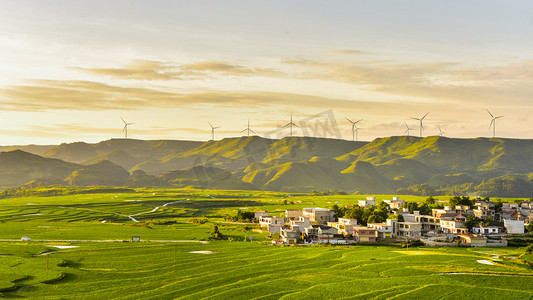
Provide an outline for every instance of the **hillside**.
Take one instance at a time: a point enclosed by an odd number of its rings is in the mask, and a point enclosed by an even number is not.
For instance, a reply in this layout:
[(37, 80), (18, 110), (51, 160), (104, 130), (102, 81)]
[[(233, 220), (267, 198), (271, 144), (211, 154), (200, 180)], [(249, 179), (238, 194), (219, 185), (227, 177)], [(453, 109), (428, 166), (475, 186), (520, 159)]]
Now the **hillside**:
[[(48, 151), (41, 157), (20, 151), (15, 161), (20, 161), (21, 168), (15, 168), (6, 157), (0, 175), (0, 185), (12, 186), (40, 179), (42, 183), (68, 179), (69, 184), (90, 184), (143, 186), (164, 185), (219, 188), (224, 189), (258, 189), (278, 191), (307, 192), (314, 190), (340, 190), (350, 193), (401, 193), (418, 194), (422, 193), (469, 194), (496, 196), (501, 193), (518, 197), (530, 197), (528, 190), (533, 183), (533, 140), (502, 139), (496, 138), (457, 139), (434, 136), (423, 138), (408, 136), (399, 136), (379, 138), (371, 142), (356, 142), (333, 139), (305, 137), (288, 137), (278, 140), (254, 136), (250, 137), (227, 138), (217, 141), (200, 142), (188, 141), (151, 141), (115, 139), (93, 144), (82, 143), (62, 144)], [(22, 163), (27, 156), (37, 163)], [(52, 160), (48, 157), (60, 158), (66, 161)], [(127, 170), (136, 176), (126, 176)]]
[(22, 185), (31, 181), (38, 180), (46, 180), (53, 181), (62, 180), (71, 174), (72, 172), (80, 167), (79, 165), (62, 161), (57, 159), (46, 158), (19, 150), (15, 150), (13, 151), (0, 153), (0, 186), (15, 186)]

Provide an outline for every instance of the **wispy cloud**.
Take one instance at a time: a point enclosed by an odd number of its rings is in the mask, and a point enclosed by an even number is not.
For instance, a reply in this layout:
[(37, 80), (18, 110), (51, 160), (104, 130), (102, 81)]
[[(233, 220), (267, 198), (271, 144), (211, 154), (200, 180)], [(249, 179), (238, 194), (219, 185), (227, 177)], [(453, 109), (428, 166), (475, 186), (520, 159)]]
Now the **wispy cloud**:
[(327, 54), (334, 55), (363, 55), (370, 54), (370, 52), (363, 51), (359, 50), (351, 49), (334, 49), (326, 52)]
[(73, 67), (73, 69), (81, 70), (91, 74), (109, 76), (121, 79), (148, 80), (169, 80), (192, 79), (199, 79), (208, 78), (225, 75), (238, 76), (248, 75), (261, 76), (278, 76), (282, 73), (274, 69), (267, 68), (253, 67), (221, 61), (205, 61), (189, 64), (176, 64), (164, 62), (147, 60), (136, 60), (125, 66), (113, 68), (93, 68)]
[(485, 66), (471, 66), (455, 62), (437, 62), (421, 64), (399, 64), (376, 62), (351, 62), (312, 61), (303, 59), (286, 61), (288, 63), (299, 64), (309, 70), (298, 75), (304, 78), (316, 78), (341, 82), (359, 86), (364, 89), (398, 96), (423, 98), (430, 101), (442, 102), (463, 103), (467, 102), (471, 105), (500, 105), (504, 102), (508, 105), (532, 105), (530, 96), (533, 92), (533, 85), (530, 84), (533, 79), (533, 61), (526, 61), (517, 63)]

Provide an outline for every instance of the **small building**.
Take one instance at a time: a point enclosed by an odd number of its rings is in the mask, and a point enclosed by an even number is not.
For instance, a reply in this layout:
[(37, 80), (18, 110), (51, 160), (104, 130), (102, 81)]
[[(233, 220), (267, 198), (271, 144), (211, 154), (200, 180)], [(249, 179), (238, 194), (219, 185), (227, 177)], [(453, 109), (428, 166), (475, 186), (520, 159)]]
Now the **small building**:
[(288, 221), (297, 220), (304, 215), (302, 210), (291, 209), (287, 209), (285, 213), (285, 217)]
[(519, 209), (519, 207), (518, 203), (502, 203), (502, 210), (515, 210), (515, 211)]
[(366, 208), (371, 206), (375, 206), (376, 204), (376, 198), (374, 197), (367, 197), (366, 200), (360, 200), (359, 199), (358, 204), (360, 207), (364, 207)]
[(298, 241), (300, 234), (300, 232), (294, 230), (288, 229), (281, 229), (280, 234), (281, 239), (284, 244), (296, 244)]
[(353, 236), (355, 241), (359, 243), (374, 243), (376, 240), (376, 236), (377, 230), (373, 228), (368, 227), (356, 226), (357, 227), (353, 227)]
[(289, 225), (292, 230), (295, 230), (299, 232), (304, 232), (305, 230), (305, 228), (309, 227), (311, 224), (310, 219), (306, 217), (300, 216), (298, 220), (294, 220), (290, 221)]
[(493, 209), (495, 208), (495, 204), (493, 201), (481, 200), (476, 200), (475, 205), (479, 209), (488, 210)]
[(525, 228), (524, 224), (524, 220), (516, 220), (504, 219), (504, 226), (506, 230), (507, 234), (524, 234), (524, 230)]
[(472, 233), (479, 235), (484, 236), (488, 235), (501, 234), (501, 228), (498, 226), (477, 226), (472, 228)]
[(369, 222), (368, 227), (376, 230), (376, 237), (379, 239), (384, 239), (394, 237), (396, 234), (397, 220), (395, 219), (387, 219), (386, 222), (380, 223), (370, 223)]
[(316, 208), (304, 208), (302, 211), (302, 216), (305, 217), (309, 218), (311, 222), (315, 222), (319, 225), (326, 225), (328, 221), (329, 222), (334, 221), (335, 216), (334, 212), (328, 209), (320, 208), (314, 207)]
[(487, 239), (486, 237), (472, 234), (463, 234), (465, 235), (460, 235), (458, 236), (463, 244), (473, 247), (486, 247), (487, 245)]
[(255, 212), (254, 213), (254, 219), (258, 220), (262, 217), (264, 217), (269, 216), (269, 212), (267, 211), (257, 211)]
[(451, 234), (455, 233), (455, 234), (459, 233), (464, 230), (458, 228), (464, 228), (464, 220), (459, 220), (455, 219), (449, 220), (443, 220), (441, 219), (440, 223), (441, 231), (445, 233)]
[(393, 197), (393, 199), (391, 200), (384, 200), (384, 202), (388, 204), (391, 210), (392, 209), (399, 209), (404, 205), (405, 201), (406, 200), (400, 200), (400, 198), (398, 197)]
[(272, 235), (276, 232), (280, 232), (281, 228), (283, 228), (284, 224), (284, 219), (283, 217), (273, 216), (262, 216), (264, 217), (260, 217), (259, 221), (262, 228), (266, 228)]
[(422, 234), (422, 225), (421, 223), (413, 222), (398, 222), (397, 229), (397, 235), (400, 236), (409, 238), (416, 239), (420, 238)]
[(480, 219), (485, 220), (489, 219), (489, 218), (494, 220), (495, 218), (495, 211), (491, 209), (490, 210), (477, 208), (479, 209), (473, 209), (474, 215)]
[(305, 228), (306, 238), (306, 242), (311, 243), (331, 243), (335, 239), (335, 235), (337, 235), (337, 228), (329, 226), (321, 225), (312, 225), (309, 227)]

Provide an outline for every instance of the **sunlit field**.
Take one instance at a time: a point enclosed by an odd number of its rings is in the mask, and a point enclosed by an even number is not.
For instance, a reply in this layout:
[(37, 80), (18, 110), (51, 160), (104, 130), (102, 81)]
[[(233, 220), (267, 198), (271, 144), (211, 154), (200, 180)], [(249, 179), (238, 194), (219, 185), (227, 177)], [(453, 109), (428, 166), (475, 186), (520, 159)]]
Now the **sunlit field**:
[[(367, 196), (316, 196), (263, 192), (191, 190), (141, 190), (137, 192), (68, 195), (64, 196), (12, 198), (0, 200), (0, 295), (7, 297), (90, 299), (99, 298), (140, 299), (208, 298), (229, 299), (294, 299), (359, 298), (454, 299), (459, 298), (482, 299), (506, 298), (513, 299), (530, 299), (533, 295), (533, 269), (518, 258), (524, 252), (523, 248), (484, 249), (411, 247), (407, 249), (399, 246), (309, 246), (283, 247), (271, 245), (268, 235), (255, 224), (227, 222), (223, 216), (234, 214), (237, 209), (264, 210), (280, 215), (286, 210), (312, 206), (353, 205)], [(218, 226), (225, 240), (209, 240), (213, 225)], [(424, 201), (422, 197), (405, 197), (410, 201)], [(133, 236), (139, 236), (142, 242), (131, 242)], [(202, 224), (192, 221), (199, 218), (206, 219)], [(393, 196), (377, 196), (379, 201)], [(32, 241), (20, 241), (21, 237), (29, 237)]]

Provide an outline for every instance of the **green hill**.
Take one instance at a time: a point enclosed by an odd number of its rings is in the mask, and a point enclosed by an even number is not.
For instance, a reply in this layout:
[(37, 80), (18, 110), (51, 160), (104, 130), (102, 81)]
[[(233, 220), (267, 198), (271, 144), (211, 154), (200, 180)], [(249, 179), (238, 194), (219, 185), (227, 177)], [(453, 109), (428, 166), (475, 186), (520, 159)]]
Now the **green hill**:
[[(0, 185), (11, 186), (33, 181), (38, 182), (53, 182), (69, 177), (68, 182), (75, 184), (105, 183), (109, 185), (155, 186), (162, 185), (205, 187), (228, 189), (256, 189), (303, 192), (315, 190), (341, 190), (351, 193), (393, 193), (400, 188), (402, 192), (419, 190), (424, 184), (437, 193), (497, 195), (501, 193), (531, 197), (527, 191), (533, 180), (533, 140), (526, 140), (493, 138), (459, 139), (434, 136), (423, 138), (408, 136), (396, 136), (377, 139), (371, 142), (357, 142), (333, 139), (306, 137), (287, 137), (276, 140), (254, 136), (233, 138), (204, 142), (159, 140), (147, 141), (128, 139), (114, 139), (94, 144), (81, 143), (62, 144), (46, 152), (43, 156), (62, 159), (66, 161), (52, 160), (37, 156), (30, 156), (36, 163), (23, 163), (25, 157), (32, 154), (19, 154), (15, 161), (21, 161), (19, 170), (5, 158), (5, 167), (0, 172)], [(138, 171), (134, 177), (126, 178), (126, 170)]]
[(62, 180), (71, 174), (72, 172), (80, 167), (79, 165), (70, 163), (55, 159), (46, 158), (19, 150), (0, 153), (0, 186), (7, 187), (22, 185), (24, 184), (38, 179), (44, 181), (47, 179), (50, 181)]
[(130, 173), (123, 168), (108, 161), (100, 161), (100, 162), (88, 165), (80, 168), (76, 170), (64, 180), (71, 185), (82, 186), (124, 186), (130, 178)]

